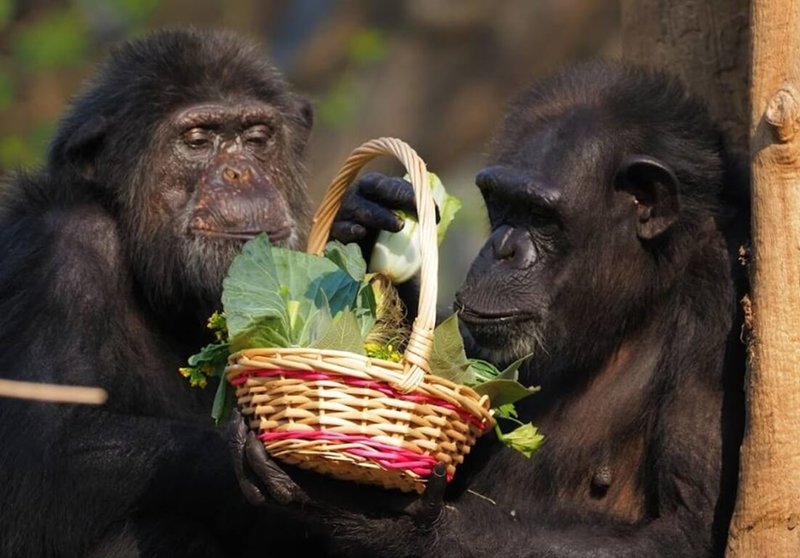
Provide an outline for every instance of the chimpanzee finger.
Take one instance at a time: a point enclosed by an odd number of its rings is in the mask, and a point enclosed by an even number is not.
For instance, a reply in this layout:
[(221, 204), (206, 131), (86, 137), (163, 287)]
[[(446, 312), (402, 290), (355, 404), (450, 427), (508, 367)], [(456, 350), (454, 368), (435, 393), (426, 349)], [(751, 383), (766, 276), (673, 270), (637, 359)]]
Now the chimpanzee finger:
[[(359, 190), (362, 196), (379, 203), (384, 206), (405, 211), (416, 218), (416, 204), (413, 186), (404, 179), (396, 177), (387, 177), (378, 173), (372, 173), (365, 176), (370, 179), (359, 183)], [(440, 208), (435, 204), (435, 218), (437, 225), (440, 221)]]
[(261, 481), (269, 494), (275, 501), (282, 504), (297, 503), (303, 503), (307, 501), (307, 496), (294, 482), (269, 456), (260, 440), (259, 440), (251, 430), (247, 435), (245, 450), (248, 465)]
[(238, 409), (234, 409), (227, 430), (227, 437), (233, 460), (234, 469), (242, 492), (246, 500), (252, 505), (258, 506), (262, 505), (266, 502), (266, 498), (259, 487), (252, 475), (245, 471), (244, 465), (246, 440), (249, 430)]
[(392, 209), (398, 209), (416, 215), (416, 206), (414, 190), (410, 182), (398, 177), (390, 177), (376, 173), (371, 173), (364, 176), (358, 183), (358, 190), (363, 197), (378, 203), (382, 206)]
[(380, 229), (392, 232), (396, 232), (402, 229), (404, 222), (392, 210), (358, 195), (353, 195), (346, 198), (340, 210), (335, 219), (335, 222), (350, 221), (360, 224), (366, 229), (372, 229), (376, 230)]
[(446, 467), (444, 463), (437, 463), (434, 467), (432, 473), (428, 479), (425, 490), (420, 498), (411, 505), (408, 511), (416, 523), (423, 527), (433, 527), (439, 519), (444, 508), (443, 501), (447, 484)]
[(331, 239), (336, 240), (345, 244), (353, 242), (357, 242), (366, 238), (367, 234), (367, 230), (360, 224), (350, 221), (336, 221), (331, 225), (330, 236)]

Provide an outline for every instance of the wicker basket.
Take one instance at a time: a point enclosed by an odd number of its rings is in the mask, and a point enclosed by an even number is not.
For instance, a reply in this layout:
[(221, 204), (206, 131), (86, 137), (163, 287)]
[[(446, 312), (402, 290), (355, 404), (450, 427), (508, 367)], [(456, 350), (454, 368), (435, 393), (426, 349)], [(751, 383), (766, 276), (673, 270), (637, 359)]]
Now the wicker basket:
[(367, 142), (352, 153), (330, 187), (315, 216), (306, 251), (321, 255), (326, 243), (330, 227), (346, 189), (366, 163), (380, 154), (392, 154), (405, 165), (414, 187), (423, 244), (419, 309), (402, 362), (397, 363), (346, 352), (303, 348), (245, 350), (231, 356), (226, 372), (227, 380), (235, 386), (239, 407), (271, 456), (291, 464), (342, 479), (421, 493), (435, 463), (445, 463), (449, 480), (478, 437), (493, 425), (488, 399), (469, 388), (430, 374), (429, 362), (435, 318), (438, 260), (434, 206), (425, 164), (406, 143), (389, 137)]

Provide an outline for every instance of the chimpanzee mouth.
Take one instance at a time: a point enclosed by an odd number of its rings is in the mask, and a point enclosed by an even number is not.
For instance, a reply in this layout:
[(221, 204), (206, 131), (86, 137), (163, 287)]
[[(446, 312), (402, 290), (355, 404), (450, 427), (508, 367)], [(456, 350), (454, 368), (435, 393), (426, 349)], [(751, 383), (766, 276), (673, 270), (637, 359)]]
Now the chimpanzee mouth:
[(535, 317), (533, 314), (517, 311), (511, 311), (487, 312), (468, 307), (457, 300), (454, 306), (459, 318), (467, 324), (484, 325), (498, 325), (531, 320)]
[(290, 227), (286, 227), (273, 231), (232, 231), (195, 228), (190, 229), (191, 233), (198, 235), (215, 238), (239, 240), (250, 240), (262, 233), (266, 232), (269, 238), (270, 242), (275, 243), (283, 240), (289, 237), (292, 231)]

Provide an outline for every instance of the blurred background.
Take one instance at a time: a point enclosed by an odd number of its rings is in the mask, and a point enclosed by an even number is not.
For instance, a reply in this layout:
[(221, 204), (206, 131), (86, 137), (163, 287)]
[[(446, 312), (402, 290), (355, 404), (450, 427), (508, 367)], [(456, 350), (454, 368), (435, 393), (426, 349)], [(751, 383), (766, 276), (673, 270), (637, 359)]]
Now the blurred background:
[(620, 56), (620, 14), (617, 0), (313, 0), (0, 0), (0, 173), (40, 165), (59, 116), (112, 44), (158, 27), (176, 25), (233, 29), (262, 43), (265, 53), (298, 91), (312, 99), (317, 115), (309, 153), (309, 183), (315, 204), (347, 154), (362, 141), (381, 136), (396, 136), (410, 143), (442, 179), (447, 189), (465, 203), (441, 248), (439, 301), (447, 306), (487, 233), (484, 209), (473, 180), (482, 165), (486, 143), (502, 115), (505, 103), (526, 85), (563, 64), (589, 58)]

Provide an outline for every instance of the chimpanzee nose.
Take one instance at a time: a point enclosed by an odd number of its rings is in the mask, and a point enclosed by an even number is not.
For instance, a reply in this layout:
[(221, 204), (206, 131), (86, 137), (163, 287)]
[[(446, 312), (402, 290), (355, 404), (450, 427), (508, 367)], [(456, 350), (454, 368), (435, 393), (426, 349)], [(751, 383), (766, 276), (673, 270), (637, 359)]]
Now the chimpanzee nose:
[(500, 226), (492, 235), (492, 246), (495, 259), (506, 262), (512, 267), (516, 269), (524, 269), (531, 266), (536, 261), (536, 252), (530, 232), (526, 230), (509, 226)]
[(235, 186), (247, 183), (252, 179), (252, 169), (250, 169), (248, 165), (238, 165), (234, 166), (230, 165), (225, 165), (222, 171), (222, 178), (228, 185)]
[(497, 165), (484, 168), (477, 173), (475, 181), (477, 186), (482, 190), (492, 190), (500, 188), (517, 189), (522, 188), (527, 184), (528, 180), (525, 176), (512, 168), (501, 165)]

